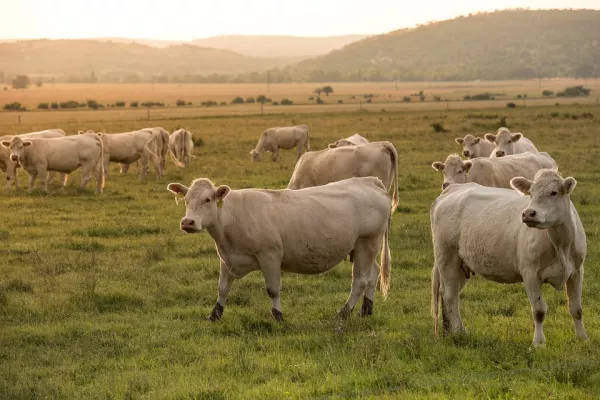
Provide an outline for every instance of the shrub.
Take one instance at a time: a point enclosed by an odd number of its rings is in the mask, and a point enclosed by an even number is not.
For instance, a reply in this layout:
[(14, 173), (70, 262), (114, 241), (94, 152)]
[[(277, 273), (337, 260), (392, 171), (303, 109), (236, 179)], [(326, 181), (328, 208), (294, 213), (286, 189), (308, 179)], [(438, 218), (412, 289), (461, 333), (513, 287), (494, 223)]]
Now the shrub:
[(366, 103), (372, 103), (372, 98), (367, 98), (366, 101)]
[[(80, 103), (76, 101), (70, 100), (71, 101), (63, 102), (59, 103), (60, 108), (63, 109), (75, 109), (79, 107), (80, 107), (81, 104)], [(82, 105), (85, 106), (85, 104)]]
[(315, 97), (312, 96), (308, 97), (309, 102), (310, 101), (315, 99), (313, 98)]
[(55, 102), (51, 103), (50, 107), (53, 109), (58, 109), (59, 107), (59, 103)]
[(509, 108), (516, 108), (517, 106), (514, 102), (510, 102), (505, 105)]
[(325, 100), (324, 102), (320, 97), (317, 97), (316, 102), (318, 104), (325, 104)]
[(9, 103), (4, 105), (4, 110), (13, 111), (25, 111), (25, 108), (18, 102), (12, 102), (14, 103)]
[(256, 101), (254, 97), (249, 97), (244, 101), (247, 103), (255, 103)]
[(281, 100), (281, 105), (293, 105), (293, 101), (286, 98), (285, 98)]
[(368, 98), (372, 98), (375, 96), (372, 94), (365, 94), (364, 93), (363, 98), (367, 99)]
[(116, 107), (123, 107), (125, 106), (125, 102), (123, 101), (118, 101), (115, 103)]
[(465, 96), (464, 100), (493, 100), (494, 98), (490, 93), (486, 92), (478, 94), (477, 94), (469, 96), (470, 95)]
[(446, 129), (445, 128), (442, 122), (437, 122), (430, 125), (434, 130), (434, 132), (439, 133), (445, 133), (450, 131)]
[(47, 109), (45, 110), (49, 109), (49, 103), (39, 103), (37, 107), (39, 109)]
[(439, 102), (441, 101), (441, 97), (439, 96), (434, 96), (434, 100), (435, 102)]
[(521, 99), (522, 97), (521, 93), (520, 95), (519, 93), (517, 96), (517, 99)]
[[(87, 106), (92, 109), (98, 109), (100, 107), (96, 100), (87, 100)], [(103, 109), (103, 106), (102, 107)]]
[(164, 105), (165, 104), (161, 102), (157, 102), (147, 101), (140, 104), (143, 107), (152, 107), (156, 106), (159, 107), (163, 107)]
[(205, 101), (201, 102), (201, 106), (209, 107), (213, 106), (217, 106), (218, 104), (217, 102), (210, 100)]
[(553, 96), (554, 94), (554, 92), (549, 90), (544, 90), (542, 93), (543, 96)]
[(578, 85), (578, 86), (569, 87), (564, 90), (564, 91), (556, 93), (557, 96), (564, 97), (571, 97), (588, 96), (590, 95), (591, 89)]
[(411, 102), (411, 98), (408, 96), (404, 96), (402, 100), (404, 102)]
[(339, 104), (343, 104), (343, 100), (340, 99), (336, 102)]
[(86, 103), (80, 103), (74, 102), (78, 104), (74, 107), (72, 108), (84, 108), (86, 107)]
[(187, 105), (190, 106), (192, 105), (192, 102), (188, 102)]
[(256, 97), (256, 102), (261, 103), (270, 103), (272, 100), (264, 95), (260, 95)]
[(275, 101), (271, 103), (273, 104), (271, 105), (275, 105), (276, 106), (280, 104), (276, 101)]
[(185, 100), (179, 99), (176, 101), (176, 105), (179, 106), (186, 106), (187, 102)]
[(223, 102), (220, 103), (220, 105), (225, 106), (227, 105), (227, 103), (223, 101)]
[(135, 108), (139, 106), (139, 102), (138, 101), (134, 101), (129, 103), (130, 107)]
[(471, 100), (471, 96), (469, 95), (465, 95), (464, 98), (465, 101)]
[(244, 103), (244, 99), (243, 98), (238, 96), (239, 97), (235, 97), (231, 102), (233, 104), (240, 104)]

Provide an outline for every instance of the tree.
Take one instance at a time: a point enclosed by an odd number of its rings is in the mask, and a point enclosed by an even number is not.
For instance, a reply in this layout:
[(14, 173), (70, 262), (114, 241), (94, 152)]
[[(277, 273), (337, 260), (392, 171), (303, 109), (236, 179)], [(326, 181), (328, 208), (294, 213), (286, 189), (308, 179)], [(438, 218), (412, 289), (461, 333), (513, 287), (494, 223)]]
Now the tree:
[(94, 71), (91, 71), (90, 78), (90, 82), (95, 83), (97, 82), (97, 79)]
[(26, 89), (31, 83), (29, 76), (25, 75), (19, 75), (13, 80), (12, 85), (13, 89)]
[(313, 93), (317, 94), (317, 96), (321, 96), (319, 95), (323, 92), (323, 88), (318, 88), (314, 90)]
[(40, 78), (38, 78), (35, 82), (36, 87), (42, 87), (43, 83), (42, 79)]
[(334, 92), (333, 88), (330, 86), (325, 86), (322, 88), (322, 92), (323, 92), (328, 96), (329, 94)]

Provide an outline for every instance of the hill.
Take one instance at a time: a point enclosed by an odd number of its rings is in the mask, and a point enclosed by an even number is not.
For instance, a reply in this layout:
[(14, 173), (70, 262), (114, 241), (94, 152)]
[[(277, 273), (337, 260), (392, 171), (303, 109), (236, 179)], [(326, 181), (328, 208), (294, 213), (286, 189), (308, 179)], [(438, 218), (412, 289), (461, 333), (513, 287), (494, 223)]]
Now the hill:
[(251, 57), (224, 50), (205, 48), (193, 45), (175, 45), (164, 48), (157, 48), (135, 43), (120, 43), (86, 40), (30, 40), (0, 44), (0, 70), (8, 76), (16, 74), (51, 75), (67, 79), (77, 79), (83, 75), (89, 77), (92, 71), (99, 80), (110, 80), (127, 79), (131, 81), (146, 80), (151, 76), (175, 76), (221, 74), (238, 74), (264, 70), (289, 64), (291, 60), (282, 58), (265, 58)]
[(228, 50), (249, 56), (262, 57), (300, 57), (307, 58), (327, 54), (333, 50), (341, 48), (353, 42), (366, 38), (368, 35), (353, 35), (318, 37), (275, 36), (224, 35), (201, 39), (194, 40), (190, 43), (206, 47)]
[(489, 13), (476, 14), (366, 38), (323, 56), (301, 62), (296, 68), (296, 74), (301, 74), (311, 81), (370, 80), (425, 80), (526, 79), (538, 77), (577, 76), (585, 77), (600, 76), (600, 11), (586, 10), (508, 10)]

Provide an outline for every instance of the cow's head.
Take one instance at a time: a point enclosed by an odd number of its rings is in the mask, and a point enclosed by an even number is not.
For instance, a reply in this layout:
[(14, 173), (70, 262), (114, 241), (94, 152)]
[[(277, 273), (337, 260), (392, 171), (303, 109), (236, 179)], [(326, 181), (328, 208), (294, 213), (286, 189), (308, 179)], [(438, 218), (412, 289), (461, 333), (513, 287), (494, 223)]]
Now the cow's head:
[(260, 154), (256, 149), (252, 149), (249, 153), (251, 156), (253, 162), (259, 161), (260, 159)]
[(533, 181), (520, 177), (513, 178), (510, 183), (513, 188), (523, 194), (530, 196), (530, 201), (527, 207), (522, 213), (522, 222), (529, 227), (541, 229), (546, 229), (558, 225), (570, 211), (570, 195), (573, 191), (577, 183), (575, 179), (571, 177), (563, 179), (558, 170), (552, 169), (542, 169), (537, 172)]
[(351, 146), (356, 145), (350, 141), (346, 139), (341, 139), (337, 141), (328, 145), (328, 148), (334, 148), (347, 146)]
[(481, 140), (479, 137), (475, 137), (471, 134), (467, 134), (464, 138), (456, 138), (455, 140), (458, 144), (463, 146), (463, 150), (462, 153), (464, 157), (471, 158), (475, 158), (479, 153), (477, 147)]
[(1, 144), (4, 147), (10, 149), (10, 159), (14, 162), (20, 163), (20, 159), (24, 157), (25, 149), (33, 143), (29, 140), (22, 140), (19, 136), (14, 136), (11, 141), (2, 141)]
[(522, 138), (522, 133), (512, 133), (506, 128), (500, 128), (496, 135), (489, 133), (485, 135), (486, 140), (496, 145), (492, 153), (497, 157), (501, 157), (515, 154), (514, 149), (514, 143)]
[(473, 165), (471, 161), (463, 161), (458, 154), (448, 155), (445, 163), (439, 162), (434, 162), (432, 165), (433, 169), (443, 173), (444, 177), (444, 181), (442, 185), (442, 190), (454, 183), (466, 183), (466, 175), (471, 169)]
[(188, 233), (197, 233), (210, 227), (216, 222), (218, 210), (223, 206), (224, 200), (231, 190), (228, 186), (223, 186), (215, 187), (211, 181), (204, 178), (194, 180), (189, 188), (179, 183), (170, 183), (166, 188), (179, 197), (183, 197), (186, 205), (186, 213), (180, 224), (180, 229)]

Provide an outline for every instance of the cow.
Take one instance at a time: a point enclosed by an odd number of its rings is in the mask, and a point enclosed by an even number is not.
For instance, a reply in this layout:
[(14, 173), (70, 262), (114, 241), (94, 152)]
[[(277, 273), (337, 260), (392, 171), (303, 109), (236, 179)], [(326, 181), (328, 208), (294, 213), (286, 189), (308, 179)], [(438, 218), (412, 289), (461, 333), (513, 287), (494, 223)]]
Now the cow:
[(340, 139), (335, 142), (328, 145), (328, 148), (334, 148), (346, 146), (354, 146), (361, 145), (369, 143), (369, 141), (365, 138), (357, 133), (353, 135), (343, 139)]
[(490, 133), (485, 134), (485, 139), (496, 145), (490, 156), (491, 157), (500, 157), (527, 152), (536, 152), (538, 151), (532, 141), (526, 138), (520, 133), (511, 133), (505, 126), (498, 129), (496, 136)]
[[(44, 193), (47, 193), (48, 177), (48, 171), (52, 171), (69, 174), (80, 167), (82, 168), (81, 189), (85, 189), (94, 172), (96, 183), (96, 193), (102, 193), (104, 186), (103, 155), (103, 143), (101, 137), (96, 134), (68, 136), (56, 138), (45, 138), (23, 139), (17, 136), (8, 141), (2, 141), (0, 145), (10, 149), (10, 158), (19, 163), (22, 168), (30, 174), (29, 183), (29, 191), (32, 192), (37, 175), (39, 174)], [(67, 175), (62, 175), (62, 185), (66, 187)]]
[(293, 190), (322, 185), (332, 182), (338, 181), (353, 177), (377, 176), (389, 191), (393, 186), (392, 200), (392, 210), (396, 210), (398, 203), (398, 157), (396, 149), (391, 142), (383, 141), (356, 146), (346, 146), (304, 153), (296, 165), (287, 188)]
[(454, 183), (461, 184), (463, 183), (474, 182), (484, 186), (504, 188), (511, 189), (510, 180), (515, 177), (522, 176), (532, 180), (538, 170), (545, 168), (558, 168), (556, 163), (547, 152), (537, 153), (528, 152), (519, 154), (496, 158), (479, 158), (463, 161), (458, 154), (449, 155), (444, 163), (435, 161), (432, 165), (433, 169), (443, 173), (444, 177), (444, 181), (442, 185), (442, 190)]
[[(15, 169), (18, 168), (18, 164), (10, 159), (10, 153), (9, 149), (2, 146), (0, 146), (0, 170), (6, 173), (6, 183), (7, 191), (10, 190), (11, 180), (14, 181), (15, 188), (19, 189), (18, 177)], [(16, 135), (24, 139), (37, 138), (53, 138), (66, 136), (66, 133), (61, 129), (50, 129), (46, 130)], [(10, 141), (15, 135), (0, 136), (0, 141)], [(54, 175), (52, 171), (48, 179), (50, 181)]]
[(178, 166), (188, 168), (190, 167), (190, 161), (193, 156), (194, 148), (194, 144), (192, 134), (188, 130), (182, 129), (178, 129), (171, 134), (168, 145), (169, 154), (174, 163)]
[(458, 144), (463, 146), (462, 155), (470, 159), (481, 157), (490, 157), (495, 146), (492, 143), (485, 139), (483, 141), (480, 137), (475, 137), (471, 134), (467, 134), (464, 138), (456, 138), (455, 140)]
[[(163, 148), (162, 147), (164, 139), (160, 131), (153, 132), (150, 128), (136, 131), (110, 134), (100, 133), (104, 147), (103, 160), (105, 177), (109, 179), (109, 162), (115, 162), (121, 164), (121, 173), (126, 173), (131, 163), (141, 161), (141, 167), (137, 170), (142, 181), (147, 174), (148, 170), (147, 166), (149, 160), (153, 163), (157, 172), (157, 178), (161, 176), (159, 173), (162, 160), (161, 156)], [(92, 130), (88, 130), (87, 132), (79, 131), (79, 134), (85, 134), (96, 133)]]
[(290, 149), (297, 148), (297, 156), (295, 161), (296, 163), (304, 151), (310, 151), (309, 138), (309, 128), (305, 125), (298, 125), (291, 127), (276, 127), (265, 130), (261, 135), (255, 148), (249, 151), (253, 161), (260, 161), (260, 152), (267, 151), (272, 152), (272, 161), (279, 161), (279, 149)]
[(465, 331), (460, 315), (459, 304), (460, 292), (471, 273), (499, 283), (523, 283), (531, 305), (535, 328), (533, 347), (545, 344), (543, 324), (547, 308), (542, 296), (542, 283), (548, 283), (558, 290), (566, 286), (569, 310), (574, 322), (577, 338), (588, 339), (583, 323), (581, 302), (586, 242), (584, 229), (570, 196), (576, 185), (576, 180), (571, 177), (563, 178), (557, 170), (543, 169), (536, 174), (533, 181), (517, 176), (510, 181), (514, 190), (486, 187), (473, 183), (451, 186), (444, 190), (431, 206), (430, 215), (435, 263), (432, 272), (432, 313), (434, 320), (434, 330), (437, 334), (439, 306), (438, 302), (441, 295), (444, 334), (459, 334)]
[[(234, 279), (240, 279), (252, 271), (259, 270), (263, 272), (267, 292), (272, 300), (272, 315), (278, 322), (283, 320), (280, 298), (280, 276), (282, 271), (306, 274), (322, 273), (332, 268), (352, 252), (354, 256), (351, 294), (338, 315), (343, 318), (350, 314), (360, 297), (364, 295), (360, 316), (372, 315), (374, 295), (379, 274), (381, 291), (385, 297), (389, 289), (391, 262), (388, 240), (391, 214), (389, 196), (383, 183), (375, 176), (349, 179), (321, 186), (297, 190), (274, 190), (252, 189), (233, 190), (224, 185), (217, 187), (209, 180), (204, 178), (194, 180), (189, 188), (179, 183), (170, 183), (166, 189), (185, 198), (186, 213), (180, 224), (180, 229), (190, 234), (206, 230), (214, 241), (220, 260), (218, 299), (209, 317), (212, 321), (221, 319), (227, 297)], [(380, 267), (375, 261), (380, 246), (382, 250)]]

